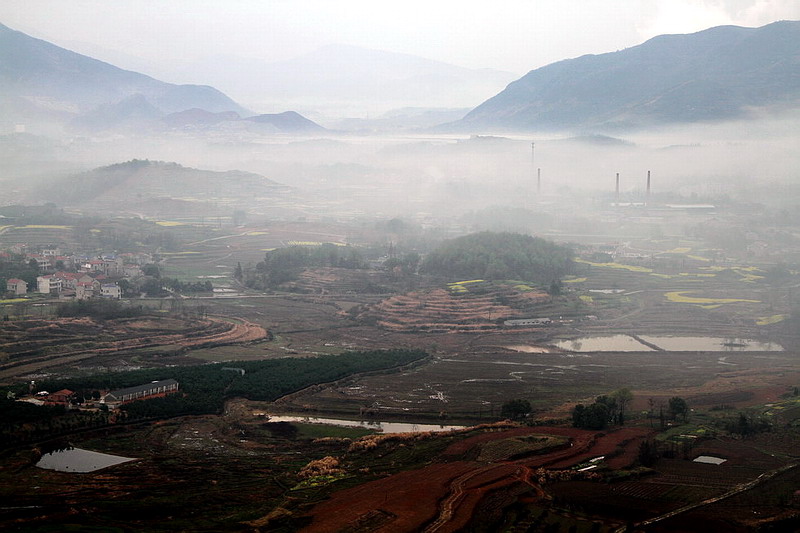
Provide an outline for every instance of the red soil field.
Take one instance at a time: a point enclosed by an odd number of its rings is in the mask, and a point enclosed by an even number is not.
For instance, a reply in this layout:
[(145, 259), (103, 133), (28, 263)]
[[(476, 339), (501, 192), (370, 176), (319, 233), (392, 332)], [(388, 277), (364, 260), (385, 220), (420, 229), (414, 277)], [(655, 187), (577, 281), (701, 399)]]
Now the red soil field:
[(518, 460), (484, 464), (474, 461), (455, 460), (445, 463), (435, 463), (417, 470), (404, 472), (335, 493), (330, 499), (316, 506), (311, 512), (312, 522), (304, 531), (311, 533), (356, 529), (368, 525), (371, 531), (391, 532), (410, 531), (458, 531), (468, 523), (481, 500), (491, 492), (525, 483), (540, 496), (544, 494), (533, 471), (541, 467), (548, 469), (564, 469), (600, 455), (611, 455), (621, 447), (621, 453), (608, 460), (617, 467), (627, 466), (635, 459), (639, 441), (653, 433), (648, 428), (624, 428), (606, 433), (559, 427), (531, 427), (510, 429), (480, 434), (449, 446), (440, 456), (440, 461), (465, 456), (475, 447), (491, 441), (534, 435), (555, 435), (569, 438), (569, 445), (546, 453)]

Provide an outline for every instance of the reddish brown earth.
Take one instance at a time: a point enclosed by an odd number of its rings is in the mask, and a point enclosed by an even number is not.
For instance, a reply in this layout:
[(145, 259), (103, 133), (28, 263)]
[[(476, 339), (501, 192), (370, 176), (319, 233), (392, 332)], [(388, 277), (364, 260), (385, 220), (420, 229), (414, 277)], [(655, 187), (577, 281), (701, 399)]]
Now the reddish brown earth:
[[(539, 469), (558, 470), (570, 467), (597, 456), (619, 454), (608, 459), (617, 467), (626, 466), (635, 459), (639, 440), (651, 435), (652, 431), (646, 428), (625, 428), (605, 433), (561, 427), (535, 427), (531, 428), (517, 428), (481, 434), (451, 445), (438, 458), (444, 462), (437, 462), (417, 470), (404, 472), (335, 493), (330, 499), (316, 506), (311, 512), (312, 522), (304, 531), (311, 533), (352, 529), (357, 530), (368, 525), (370, 531), (392, 532), (409, 531), (457, 531), (466, 526), (480, 503), (488, 494), (525, 484), (541, 498), (545, 495), (539, 484), (543, 475)], [(555, 435), (569, 438), (569, 444), (549, 452), (519, 460), (485, 463), (460, 459), (476, 447), (487, 442), (530, 435)], [(571, 473), (561, 475), (573, 476), (577, 474)]]
[(392, 331), (407, 332), (441, 332), (450, 331), (473, 332), (498, 329), (498, 321), (523, 316), (527, 308), (550, 301), (550, 297), (546, 293), (538, 291), (521, 292), (511, 287), (496, 284), (484, 292), (453, 294), (443, 289), (416, 291), (392, 296), (371, 307), (363, 316), (374, 318), (378, 326)]

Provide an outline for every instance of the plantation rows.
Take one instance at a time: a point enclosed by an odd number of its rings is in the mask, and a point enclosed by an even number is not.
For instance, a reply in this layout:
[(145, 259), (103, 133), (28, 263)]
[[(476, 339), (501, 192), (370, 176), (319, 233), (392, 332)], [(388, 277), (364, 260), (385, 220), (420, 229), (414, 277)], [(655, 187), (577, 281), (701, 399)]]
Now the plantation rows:
[[(202, 414), (219, 412), (227, 398), (244, 397), (252, 400), (272, 401), (312, 385), (330, 382), (358, 373), (378, 371), (406, 365), (428, 356), (425, 352), (418, 350), (389, 350), (387, 351), (351, 352), (335, 356), (325, 356), (314, 358), (291, 358), (262, 361), (239, 361), (233, 365), (225, 363), (164, 369), (154, 369), (104, 374), (84, 378), (55, 382), (42, 382), (40, 386), (53, 390), (64, 388), (77, 391), (94, 390), (112, 390), (170, 378), (179, 381), (181, 393), (149, 400), (134, 402), (122, 406), (128, 417), (137, 418), (153, 418), (173, 416), (184, 414)], [(223, 370), (231, 366), (244, 370), (244, 376), (237, 371)]]
[(550, 298), (546, 294), (537, 292), (523, 293), (509, 287), (500, 286), (487, 291), (474, 294), (468, 292), (454, 295), (443, 289), (437, 289), (425, 292), (419, 291), (393, 296), (372, 307), (362, 316), (375, 318), (380, 326), (397, 331), (446, 331), (450, 330), (467, 331), (493, 329), (503, 320), (524, 315), (522, 310), (541, 304)]

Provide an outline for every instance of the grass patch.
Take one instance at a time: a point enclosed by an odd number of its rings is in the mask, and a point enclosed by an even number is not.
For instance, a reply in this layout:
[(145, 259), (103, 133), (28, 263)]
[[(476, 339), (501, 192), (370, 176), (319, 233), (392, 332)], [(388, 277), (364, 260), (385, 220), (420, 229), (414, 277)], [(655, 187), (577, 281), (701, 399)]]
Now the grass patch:
[(72, 229), (72, 226), (62, 225), (25, 225), (17, 227), (20, 229), (56, 229), (67, 230)]
[(29, 302), (30, 300), (26, 298), (13, 298), (11, 299), (6, 299), (0, 300), (0, 304), (10, 304), (24, 302)]
[(185, 226), (186, 224), (187, 223), (176, 221), (156, 221), (155, 224), (165, 227), (170, 227)]
[(640, 266), (623, 264), (614, 262), (600, 263), (592, 262), (579, 258), (574, 260), (576, 262), (585, 264), (596, 267), (608, 268), (631, 271), (632, 272), (650, 273), (654, 271), (649, 268)]
[(789, 316), (784, 314), (777, 314), (773, 315), (764, 317), (760, 317), (756, 320), (756, 324), (760, 326), (775, 324), (783, 321)]
[(719, 305), (731, 303), (762, 303), (758, 300), (756, 300), (737, 298), (712, 298), (687, 296), (685, 295), (694, 291), (674, 291), (665, 293), (666, 300), (677, 303), (684, 303), (704, 305)]

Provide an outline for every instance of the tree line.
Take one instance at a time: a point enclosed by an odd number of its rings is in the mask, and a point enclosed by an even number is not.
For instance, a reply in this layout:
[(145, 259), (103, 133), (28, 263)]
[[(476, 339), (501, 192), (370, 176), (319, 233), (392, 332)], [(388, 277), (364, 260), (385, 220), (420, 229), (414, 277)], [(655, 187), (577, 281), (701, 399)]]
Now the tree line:
[(238, 264), (234, 272), (234, 276), (247, 287), (264, 290), (270, 288), (274, 288), (283, 283), (295, 280), (305, 268), (318, 267), (331, 267), (353, 269), (362, 269), (367, 267), (367, 263), (361, 253), (355, 248), (351, 246), (342, 246), (326, 243), (316, 246), (309, 246), (295, 245), (277, 249), (267, 252), (263, 261), (258, 262), (253, 269), (243, 269)]
[[(353, 352), (309, 358), (288, 358), (263, 361), (238, 361), (235, 366), (244, 370), (244, 375), (223, 369), (231, 365), (226, 363), (102, 374), (66, 380), (38, 382), (38, 388), (46, 390), (68, 389), (79, 392), (83, 396), (92, 396), (93, 391), (120, 389), (174, 377), (179, 383), (180, 392), (163, 397), (132, 402), (121, 406), (121, 419), (162, 418), (185, 415), (221, 413), (225, 399), (242, 396), (251, 400), (272, 401), (312, 385), (335, 381), (354, 374), (387, 370), (412, 363), (428, 356), (425, 351), (413, 349), (396, 349)], [(59, 413), (50, 409), (20, 402), (7, 401), (3, 406), (6, 417), (4, 431), (12, 432), (23, 423), (38, 420), (44, 422)], [(20, 394), (26, 392), (26, 385), (20, 384), (14, 392)]]

